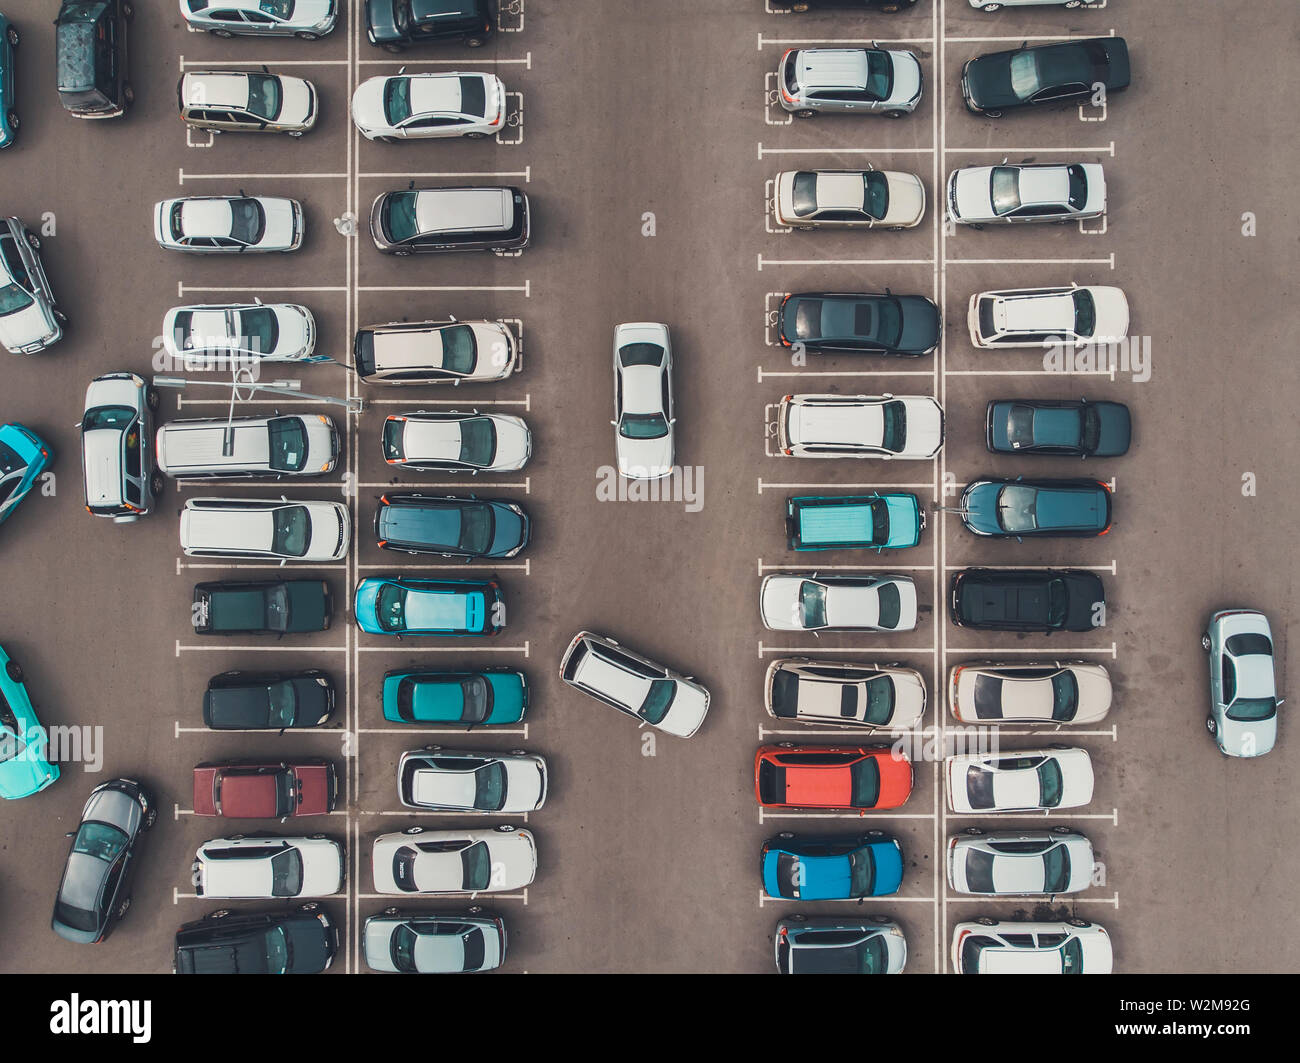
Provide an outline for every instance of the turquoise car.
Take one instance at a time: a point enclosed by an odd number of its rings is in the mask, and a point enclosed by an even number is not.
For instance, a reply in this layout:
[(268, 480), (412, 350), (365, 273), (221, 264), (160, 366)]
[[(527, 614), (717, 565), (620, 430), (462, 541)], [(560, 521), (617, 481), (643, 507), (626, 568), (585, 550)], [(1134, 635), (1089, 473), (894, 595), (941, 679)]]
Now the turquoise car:
[(20, 424), (0, 424), (0, 523), (7, 519), (36, 484), (39, 478), (52, 464), (51, 448), (31, 431)]
[(47, 735), (37, 719), (23, 681), (22, 668), (0, 648), (0, 798), (17, 799), (33, 795), (46, 788), (59, 778), (59, 768), (47, 760)]
[(525, 718), (529, 700), (529, 687), (525, 676), (519, 672), (438, 672), (395, 671), (385, 674), (382, 692), (383, 715), (387, 721), (399, 723), (440, 724), (471, 726), (513, 724)]
[(19, 126), (19, 120), (16, 109), (15, 70), (15, 55), (20, 36), (16, 28), (4, 14), (0, 12), (0, 149), (11, 146), (15, 140)]
[(399, 577), (373, 577), (360, 581), (355, 594), (354, 615), (361, 630), (373, 634), (429, 636), (490, 636), (498, 634), (504, 627), (504, 600), (500, 586), (496, 581), (458, 580), (434, 580)]
[(789, 548), (800, 552), (835, 549), (898, 549), (917, 546), (926, 521), (917, 496), (910, 493), (872, 494), (863, 496), (801, 496), (788, 498), (786, 523)]

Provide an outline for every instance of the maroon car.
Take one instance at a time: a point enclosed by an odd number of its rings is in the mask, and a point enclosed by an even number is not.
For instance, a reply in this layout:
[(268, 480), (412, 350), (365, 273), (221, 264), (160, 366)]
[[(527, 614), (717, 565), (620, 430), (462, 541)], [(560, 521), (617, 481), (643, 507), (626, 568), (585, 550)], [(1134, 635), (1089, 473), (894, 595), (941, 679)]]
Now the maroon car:
[(194, 814), (204, 816), (220, 816), (230, 818), (283, 818), (330, 813), (334, 809), (338, 794), (337, 774), (333, 764), (322, 759), (268, 764), (200, 764), (194, 768)]

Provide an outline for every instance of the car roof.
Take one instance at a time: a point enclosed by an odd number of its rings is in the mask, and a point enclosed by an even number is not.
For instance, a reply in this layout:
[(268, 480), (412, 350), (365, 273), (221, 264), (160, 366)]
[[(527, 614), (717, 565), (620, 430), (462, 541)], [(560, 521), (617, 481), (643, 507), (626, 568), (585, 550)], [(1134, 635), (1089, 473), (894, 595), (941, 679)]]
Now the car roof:
[[(185, 75), (181, 92), (188, 108), (232, 107), (243, 108), (249, 104), (249, 83), (247, 74), (240, 72), (220, 72), (200, 73), (192, 72)], [(201, 104), (194, 102), (195, 86), (201, 86)]]
[(1069, 167), (1052, 165), (1050, 166), (1025, 166), (1019, 168), (1018, 181), (1019, 194), (1022, 205), (1067, 203), (1069, 198)]
[(800, 86), (805, 90), (821, 88), (848, 88), (861, 89), (866, 86), (869, 66), (866, 49), (828, 49), (804, 49), (799, 52), (797, 74)]
[(576, 683), (600, 692), (630, 709), (639, 708), (644, 702), (651, 680), (629, 671), (608, 657), (604, 645), (587, 641), (588, 652), (582, 656), (572, 679)]
[(232, 221), (231, 199), (225, 197), (213, 198), (188, 198), (181, 201), (181, 220), (183, 235), (190, 237), (227, 236), (231, 233)]
[(441, 368), (444, 361), (443, 331), (452, 325), (431, 325), (425, 329), (414, 326), (404, 326), (400, 328), (379, 328), (372, 331), (375, 372), (379, 373), (410, 369)]
[(1074, 302), (1072, 290), (1047, 293), (1032, 293), (997, 296), (994, 305), (994, 323), (1001, 332), (1038, 332), (1051, 331), (1074, 333)]
[(484, 229), (505, 229), (509, 227), (513, 211), (513, 195), (509, 188), (452, 188), (448, 189), (423, 189), (416, 193), (416, 213), (417, 225), (421, 233), (474, 231)]

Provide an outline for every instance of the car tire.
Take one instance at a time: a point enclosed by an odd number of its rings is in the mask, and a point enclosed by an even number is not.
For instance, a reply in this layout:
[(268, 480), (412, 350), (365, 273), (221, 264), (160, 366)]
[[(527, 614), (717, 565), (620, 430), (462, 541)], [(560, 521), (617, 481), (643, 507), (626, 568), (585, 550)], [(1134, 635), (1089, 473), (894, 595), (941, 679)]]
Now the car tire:
[(969, 827), (964, 829), (964, 834), (974, 837), (981, 836), (985, 833), (983, 829), (976, 827)]
[(895, 120), (903, 118), (908, 112), (898, 110), (884, 111), (884, 117)]
[(996, 925), (996, 920), (990, 917), (984, 916), (980, 916), (975, 920), (979, 925), (986, 926), (991, 926)]
[(467, 47), (474, 48), (482, 47), (486, 42), (486, 38), (475, 36), (464, 39)]
[(478, 915), (482, 913), (483, 909), (480, 905), (473, 905), (467, 909), (468, 914), (474, 915)]
[(20, 128), (20, 120), (18, 114), (11, 109), (6, 114), (6, 120), (12, 131), (15, 132)]
[(981, 11), (988, 13), (996, 12), (1003, 7), (1003, 3), (989, 3), (981, 6)]
[(808, 11), (809, 7), (808, 2), (792, 3), (791, 6), (791, 11), (798, 13), (804, 13)]
[(795, 837), (794, 833), (789, 831), (783, 831), (778, 833), (776, 837), (779, 839), (788, 841)]
[(292, 131), (289, 131), (287, 135), (294, 138), (298, 138), (303, 136), (305, 131), (303, 130), (296, 130)]
[(867, 837), (878, 838), (884, 836), (884, 831), (879, 829), (871, 829), (866, 832)]
[(1068, 826), (1062, 825), (1057, 825), (1050, 828), (1051, 832), (1057, 834), (1066, 834), (1073, 833), (1073, 829)]
[(399, 913), (399, 909), (393, 905), (383, 910), (382, 914), (388, 916), (397, 916)]
[(811, 109), (804, 109), (794, 112), (794, 113), (797, 118), (810, 119), (816, 116), (817, 112)]
[(207, 31), (213, 36), (224, 39), (231, 39), (235, 36), (231, 31), (218, 28), (214, 28)]
[(1202, 634), (1201, 639), (1201, 646), (1204, 651), (1209, 652), (1212, 647), (1212, 642), (1208, 632)]
[(1063, 6), (1068, 9), (1076, 8), (1082, 6), (1084, 0), (1066, 0)]
[(787, 917), (787, 922), (800, 923), (806, 923), (808, 918), (806, 914), (802, 913), (795, 913)]
[(395, 54), (402, 52), (403, 48), (399, 45), (394, 43), (387, 43), (382, 46), (385, 51)]
[(129, 22), (133, 20), (134, 14), (133, 4), (127, 2), (122, 4), (122, 14), (125, 20)]
[(131, 907), (132, 902), (132, 898), (128, 896), (117, 907), (114, 914), (117, 920), (123, 919)]
[(319, 35), (311, 32), (304, 31), (294, 32), (294, 37), (301, 40), (314, 41), (319, 39)]
[(1091, 927), (1093, 924), (1089, 921), (1077, 917), (1073, 917), (1066, 921), (1071, 926), (1081, 928)]
[(1213, 717), (1207, 717), (1205, 723), (1207, 730), (1211, 735), (1215, 735), (1217, 730), (1216, 722)]
[(782, 741), (776, 744), (780, 748), (795, 748), (795, 743), (791, 741)]
[(326, 835), (322, 833), (317, 833), (308, 836), (308, 840), (325, 840)]
[(878, 914), (870, 917), (870, 921), (879, 925), (884, 925), (890, 923), (890, 918), (885, 915)]
[(219, 920), (227, 917), (231, 914), (229, 909), (219, 909), (208, 914), (205, 918), (211, 920)]
[(17, 47), (19, 43), (20, 37), (16, 28), (11, 25), (7, 28), (6, 35), (8, 41), (11, 47)]
[(128, 83), (123, 85), (122, 93), (124, 104), (127, 108), (134, 103), (135, 97), (133, 87)]
[(518, 828), (513, 825), (507, 824), (498, 824), (493, 829), (498, 832), (503, 833), (512, 833), (516, 832)]
[(156, 388), (150, 387), (146, 389), (146, 404), (150, 411), (157, 411), (160, 404), (160, 394)]
[(526, 750), (520, 749), (509, 750), (509, 755), (520, 756), (526, 755)]
[(300, 905), (298, 910), (304, 912), (311, 912), (319, 909), (319, 903), (313, 901)]
[(6, 664), (6, 673), (12, 682), (21, 683), (23, 679), (23, 671), (20, 665), (14, 660), (9, 660)]
[(26, 241), (33, 250), (39, 250), (41, 246), (41, 241), (36, 235), (29, 230), (26, 233)]
[(465, 139), (477, 140), (486, 138), (488, 134), (476, 131), (477, 132), (471, 132), (464, 134)]
[(414, 826), (404, 829), (403, 833), (406, 835), (417, 835), (423, 833), (425, 829), (421, 826)]
[(162, 494), (165, 488), (165, 479), (162, 473), (156, 471), (150, 475), (150, 488), (152, 493), (156, 498)]
[(395, 256), (400, 257), (408, 257), (411, 253), (409, 249), (397, 249), (392, 252)]

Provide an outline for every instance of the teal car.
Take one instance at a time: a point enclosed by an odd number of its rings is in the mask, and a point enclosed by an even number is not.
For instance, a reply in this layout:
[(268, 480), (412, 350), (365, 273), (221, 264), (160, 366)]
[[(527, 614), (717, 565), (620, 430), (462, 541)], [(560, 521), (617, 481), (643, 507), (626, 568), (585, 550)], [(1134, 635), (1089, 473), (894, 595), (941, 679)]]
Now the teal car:
[(863, 496), (801, 496), (788, 498), (786, 523), (789, 548), (800, 552), (835, 549), (873, 549), (877, 551), (913, 547), (919, 544), (925, 518), (916, 495), (909, 493), (872, 494)]
[(11, 146), (15, 140), (19, 126), (19, 120), (16, 107), (15, 70), (15, 56), (19, 38), (18, 30), (4, 14), (0, 12), (0, 149)]
[(504, 628), (504, 598), (498, 581), (458, 580), (435, 580), (398, 577), (375, 577), (362, 580), (357, 587), (354, 602), (354, 617), (362, 631), (373, 634), (428, 636), (494, 636)]
[(400, 723), (463, 725), (467, 727), (518, 723), (525, 717), (529, 700), (529, 689), (525, 674), (516, 671), (438, 672), (398, 670), (385, 674), (382, 692), (383, 715), (387, 721)]
[(47, 760), (47, 735), (36, 716), (23, 681), (22, 668), (0, 647), (0, 798), (17, 799), (33, 795), (49, 786), (59, 778), (59, 768)]
[(31, 431), (19, 423), (0, 425), (0, 523), (6, 520), (33, 488), (40, 477), (52, 464), (51, 448)]

